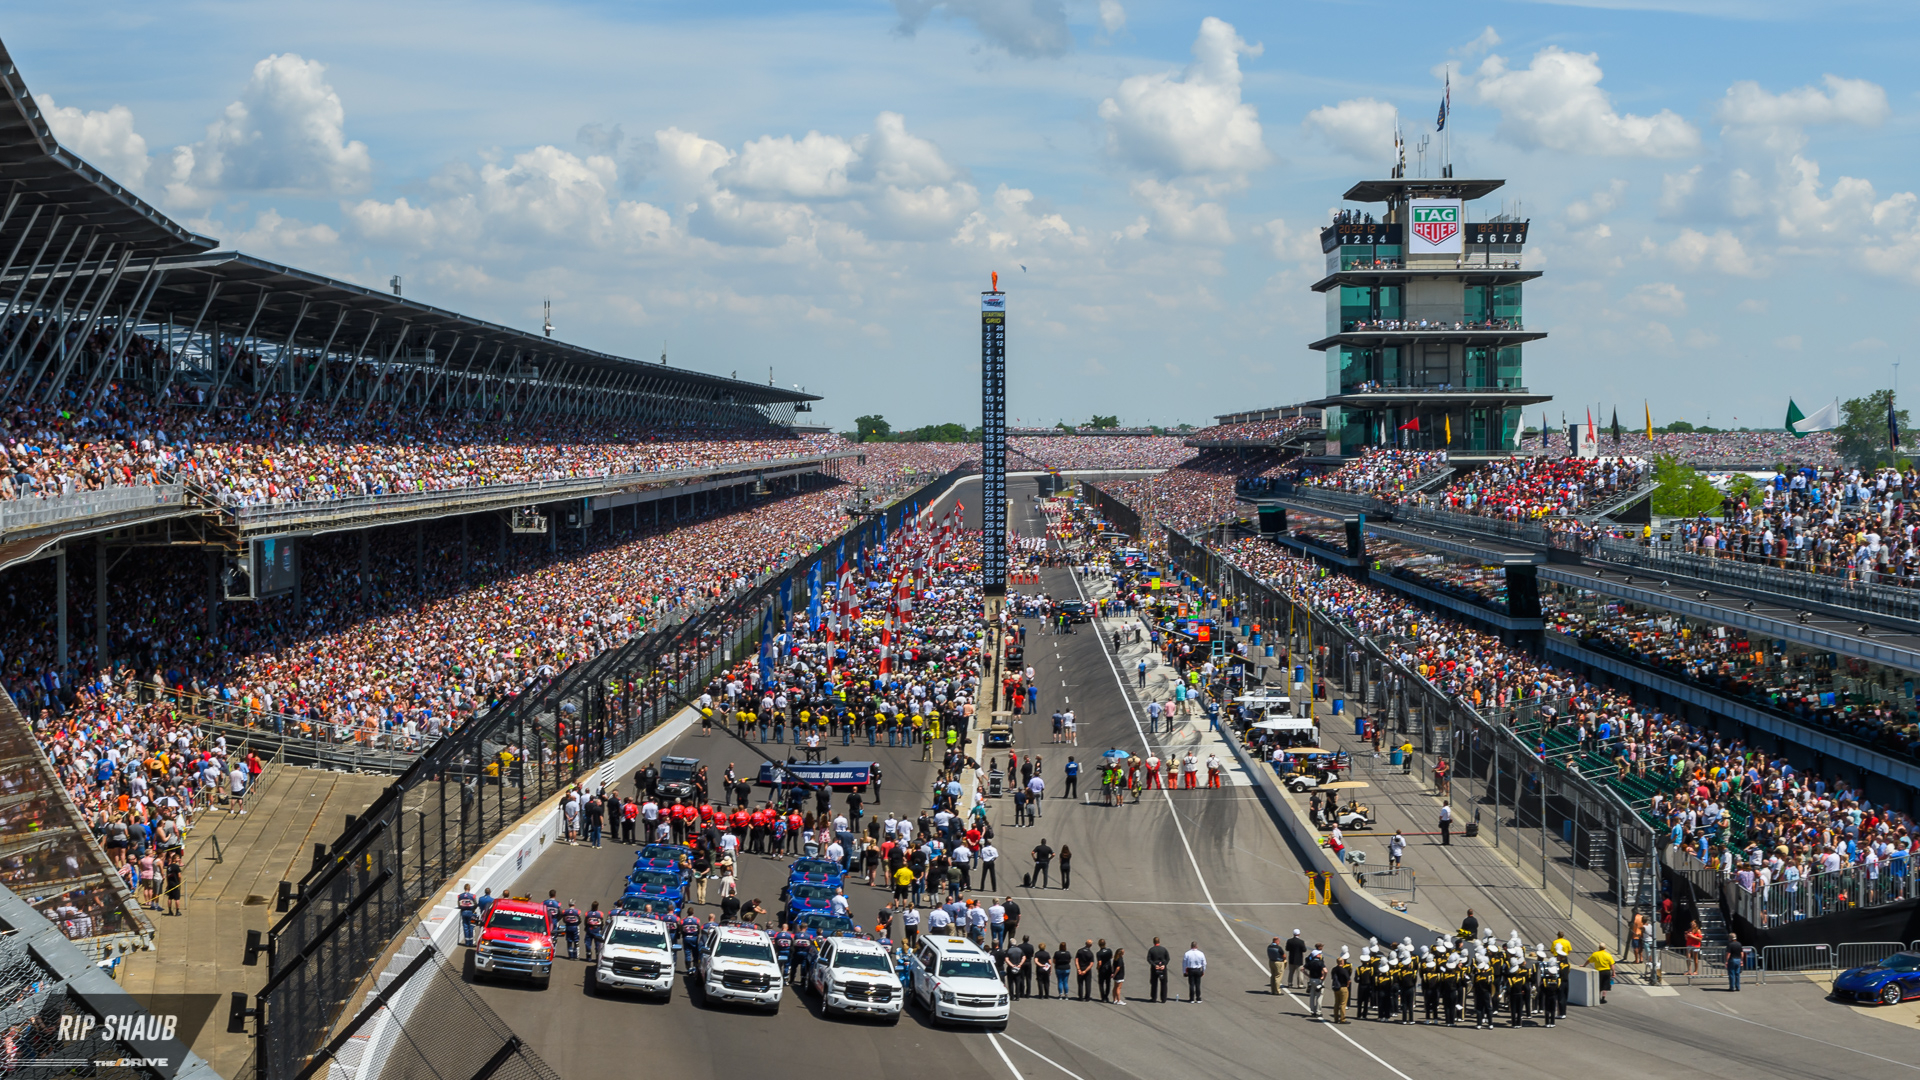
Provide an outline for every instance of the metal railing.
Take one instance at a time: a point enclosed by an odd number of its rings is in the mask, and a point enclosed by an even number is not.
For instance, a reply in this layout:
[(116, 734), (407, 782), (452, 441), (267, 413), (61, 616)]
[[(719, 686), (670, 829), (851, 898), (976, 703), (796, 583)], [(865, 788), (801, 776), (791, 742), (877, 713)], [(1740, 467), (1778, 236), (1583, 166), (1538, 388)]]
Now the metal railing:
[(1920, 590), (1778, 566), (1775, 559), (1747, 561), (1742, 553), (1708, 556), (1679, 550), (1676, 544), (1648, 544), (1614, 540), (1599, 540), (1588, 552), (1590, 556), (1626, 565), (1733, 586), (1773, 596), (1797, 599), (1839, 608), (1870, 612), (1920, 624)]
[[(1756, 966), (1760, 982), (1767, 982), (1770, 975), (1776, 978), (1787, 975), (1821, 975), (1832, 977), (1852, 968), (1875, 964), (1887, 957), (1906, 950), (1909, 945), (1898, 941), (1878, 942), (1819, 943), (1767, 946), (1758, 950)], [(1720, 968), (1724, 972), (1724, 959)]]
[(165, 507), (183, 507), (187, 504), (185, 484), (169, 483), (108, 488), (96, 491), (82, 491), (41, 498), (30, 496), (0, 502), (0, 536), (20, 530)]
[[(734, 592), (675, 624), (661, 624), (615, 649), (577, 663), (442, 738), (389, 786), (330, 846), (316, 852), (313, 868), (297, 885), (284, 885), (292, 908), (267, 933), (270, 974), (257, 999), (264, 1021), (258, 1039), (258, 1076), (264, 1080), (296, 1080), (322, 1050), (340, 1014), (389, 943), (417, 919), (419, 905), (440, 893), (453, 873), (549, 798), (578, 784), (590, 790), (618, 754), (677, 713), (709, 679), (747, 655), (779, 601), (782, 580), (804, 583), (812, 552), (752, 587)], [(844, 533), (849, 543), (899, 521), (909, 505), (931, 500), (966, 471), (956, 469)]]
[(1902, 872), (1896, 874), (1884, 863), (1872, 869), (1858, 864), (1744, 889), (1735, 878), (1722, 874), (1720, 895), (1727, 912), (1762, 930), (1786, 924), (1854, 910), (1897, 903), (1920, 895), (1920, 864), (1907, 857)]
[(227, 507), (242, 527), (255, 528), (321, 514), (337, 517), (393, 512), (415, 507), (474, 500), (548, 502), (585, 491), (596, 492), (638, 485), (645, 488), (675, 486), (690, 480), (792, 467), (815, 461), (824, 462), (858, 455), (858, 451), (838, 451), (682, 469), (622, 473), (607, 471), (538, 481), (498, 484), (465, 484), (420, 491), (283, 501)]

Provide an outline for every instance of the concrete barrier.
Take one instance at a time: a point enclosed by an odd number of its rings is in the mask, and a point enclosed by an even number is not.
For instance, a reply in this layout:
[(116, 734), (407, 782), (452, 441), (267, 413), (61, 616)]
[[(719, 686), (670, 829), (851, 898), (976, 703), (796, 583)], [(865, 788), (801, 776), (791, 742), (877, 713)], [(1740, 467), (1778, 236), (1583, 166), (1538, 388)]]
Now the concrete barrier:
[[(442, 956), (459, 960), (459, 925), (457, 900), (462, 884), (470, 883), (476, 893), (490, 887), (496, 897), (506, 895), (543, 851), (563, 835), (561, 805), (565, 789), (546, 800), (457, 874), (414, 931), (396, 951), (368, 993), (369, 999), (387, 986), (430, 941)], [(329, 1065), (328, 1080), (354, 1080), (381, 1076), (388, 1054), (417, 999), (402, 993), (355, 1037)], [(611, 759), (593, 775), (582, 778), (590, 783), (630, 776), (643, 763), (662, 754), (671, 743), (692, 728), (699, 714), (689, 706)]]
[(1270, 763), (1254, 759), (1234, 737), (1226, 740), (1243, 768), (1252, 776), (1281, 824), (1306, 854), (1308, 871), (1330, 874), (1334, 896), (1346, 916), (1370, 935), (1384, 942), (1398, 942), (1410, 936), (1417, 946), (1453, 932), (1394, 909), (1354, 882), (1349, 867), (1320, 845), (1321, 836), (1294, 795), (1283, 790)]

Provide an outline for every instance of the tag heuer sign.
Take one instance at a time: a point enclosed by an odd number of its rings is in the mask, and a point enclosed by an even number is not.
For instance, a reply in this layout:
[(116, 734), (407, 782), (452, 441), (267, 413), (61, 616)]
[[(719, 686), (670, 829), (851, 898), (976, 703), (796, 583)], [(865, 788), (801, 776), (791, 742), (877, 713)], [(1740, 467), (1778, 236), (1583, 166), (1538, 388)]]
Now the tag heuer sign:
[(1459, 200), (1410, 200), (1408, 204), (1411, 225), (1408, 241), (1409, 254), (1458, 254), (1462, 252), (1463, 225), (1463, 203)]

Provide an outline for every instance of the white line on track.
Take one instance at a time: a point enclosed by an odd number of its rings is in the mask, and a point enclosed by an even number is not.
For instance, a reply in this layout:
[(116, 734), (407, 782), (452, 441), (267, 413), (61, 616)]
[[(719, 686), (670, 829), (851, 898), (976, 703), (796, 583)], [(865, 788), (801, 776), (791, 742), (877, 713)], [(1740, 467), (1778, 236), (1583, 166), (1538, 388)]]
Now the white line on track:
[[(1037, 1051), (1009, 1035), (1002, 1033), (989, 1033), (989, 1040), (1003, 1039), (1024, 1050), (1055, 1068), (1073, 1080), (1085, 1080), (1056, 1061)], [(1004, 1050), (1001, 1057), (1006, 1058)], [(1008, 1064), (1012, 1067), (1009, 1059)], [(1016, 1076), (1019, 1075), (1016, 1069)]]
[[(1207, 907), (1211, 908), (1232, 941), (1263, 974), (1269, 972), (1269, 966), (1252, 952), (1233, 930), (1228, 918), (1214, 900), (1210, 887), (1194, 853), (1178, 812), (1172, 814), (1172, 820), (1203, 893)], [(1121, 673), (1113, 659), (1103, 635), (1096, 634), (1095, 638), (1115, 680), (1142, 745), (1149, 746), (1145, 731)], [(1325, 1024), (1325, 1028), (1402, 1080), (1414, 1080), (1409, 1075), (1394, 1066), (1335, 1026)], [(1076, 573), (1072, 578), (1084, 604), (1087, 598)], [(1305, 1003), (1288, 989), (1286, 993), (1296, 1006), (1304, 1007)], [(1160, 788), (1170, 810), (1174, 809), (1173, 801), (1166, 789)]]

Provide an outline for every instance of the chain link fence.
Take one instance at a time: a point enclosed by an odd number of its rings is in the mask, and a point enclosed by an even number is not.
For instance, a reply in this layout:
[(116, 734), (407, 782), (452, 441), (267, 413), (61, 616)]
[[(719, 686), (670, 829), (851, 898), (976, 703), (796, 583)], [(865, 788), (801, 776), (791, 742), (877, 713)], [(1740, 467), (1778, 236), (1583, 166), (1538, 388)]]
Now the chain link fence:
[[(248, 953), (267, 955), (270, 975), (254, 1006), (259, 1023), (255, 1073), (264, 1080), (294, 1080), (302, 1075), (368, 974), (425, 902), (442, 891), (456, 871), (548, 798), (579, 783), (591, 789), (615, 779), (602, 773), (618, 754), (697, 698), (706, 681), (753, 648), (766, 618), (780, 605), (782, 582), (802, 582), (810, 557), (673, 625), (660, 626), (616, 649), (581, 662), (442, 738), (405, 771), (331, 846), (316, 845), (312, 868), (301, 881), (280, 886), (284, 915)], [(906, 508), (933, 499), (968, 469), (947, 474), (844, 534), (846, 545), (865, 543), (885, 522), (896, 526)]]

